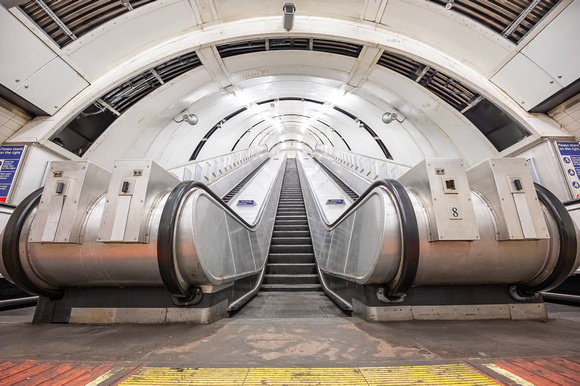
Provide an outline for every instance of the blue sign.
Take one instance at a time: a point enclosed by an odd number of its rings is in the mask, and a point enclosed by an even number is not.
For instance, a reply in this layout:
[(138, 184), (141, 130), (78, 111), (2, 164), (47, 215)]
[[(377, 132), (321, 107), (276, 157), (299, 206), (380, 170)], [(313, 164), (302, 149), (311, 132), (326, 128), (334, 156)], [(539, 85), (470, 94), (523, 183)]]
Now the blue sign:
[(326, 205), (344, 205), (345, 203), (344, 199), (328, 199), (326, 203)]
[(0, 202), (5, 203), (7, 198), (24, 150), (24, 145), (19, 145), (17, 146), (0, 146)]
[(255, 206), (256, 204), (254, 200), (238, 200), (237, 206)]
[(560, 161), (567, 173), (569, 182), (572, 188), (574, 198), (580, 198), (580, 181), (578, 177), (580, 174), (580, 143), (576, 142), (556, 142), (557, 148), (560, 155)]

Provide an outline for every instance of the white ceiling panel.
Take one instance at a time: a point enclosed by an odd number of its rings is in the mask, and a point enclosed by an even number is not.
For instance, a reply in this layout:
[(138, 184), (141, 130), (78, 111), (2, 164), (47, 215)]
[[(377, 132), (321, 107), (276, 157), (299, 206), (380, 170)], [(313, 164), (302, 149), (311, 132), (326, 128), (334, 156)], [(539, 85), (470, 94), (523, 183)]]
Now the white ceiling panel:
[[(280, 16), (280, 23), (282, 23), (282, 7), (285, 2), (275, 2), (268, 0), (262, 0), (241, 2), (238, 0), (213, 0), (220, 20), (225, 21), (256, 17), (257, 15)], [(296, 5), (296, 16), (305, 15), (312, 15), (323, 14), (329, 17), (358, 18), (360, 13), (362, 2), (361, 0), (344, 0), (340, 1), (328, 0), (311, 1), (307, 0), (292, 0)]]
[(490, 80), (513, 98), (524, 109), (529, 110), (562, 88), (562, 86), (552, 77), (524, 54), (519, 53), (513, 58), (499, 71)]
[[(21, 83), (21, 85), (14, 91), (27, 100), (48, 113), (53, 114), (82, 90), (88, 86), (88, 82), (83, 78), (60, 58), (55, 58), (30, 77)], [(58, 93), (53, 91), (58, 89)]]
[(381, 23), (403, 33), (418, 39), (464, 62), (468, 62), (471, 66), (488, 75), (509, 55), (514, 45), (499, 35), (473, 21), (452, 12), (446, 11), (443, 7), (423, 1), (389, 0)]
[(55, 58), (57, 55), (42, 42), (29, 30), (25, 27), (10, 13), (5, 8), (0, 6), (0, 83), (11, 90), (15, 90), (26, 80), (41, 68)]
[(540, 66), (543, 70), (560, 84), (565, 87), (580, 78), (580, 43), (580, 1), (574, 1), (561, 13), (539, 34), (521, 51), (526, 56)]
[(188, 1), (175, 1), (159, 2), (160, 6), (139, 8), (123, 17), (112, 20), (90, 33), (83, 36), (78, 40), (65, 47), (64, 51), (74, 62), (80, 66), (89, 79), (93, 80), (118, 65), (121, 61), (136, 55), (139, 51), (190, 28), (194, 27), (197, 23)]

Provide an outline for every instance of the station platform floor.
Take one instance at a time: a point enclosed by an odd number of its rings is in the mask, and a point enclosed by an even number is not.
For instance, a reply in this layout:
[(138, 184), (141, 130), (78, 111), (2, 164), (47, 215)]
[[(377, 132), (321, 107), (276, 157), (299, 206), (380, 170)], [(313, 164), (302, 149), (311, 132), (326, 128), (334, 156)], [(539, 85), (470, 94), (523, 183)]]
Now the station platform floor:
[[(546, 303), (550, 319), (544, 322), (503, 320), (483, 321), (432, 321), (369, 323), (343, 314), (335, 308), (325, 306), (315, 315), (308, 308), (308, 302), (304, 303), (304, 312), (292, 313), (275, 302), (268, 305), (274, 298), (258, 296), (236, 315), (209, 325), (79, 325), (71, 324), (31, 325), (34, 307), (0, 312), (0, 385), (251, 385), (452, 385), (580, 385), (580, 308)], [(278, 313), (268, 312), (268, 307), (279, 307)]]

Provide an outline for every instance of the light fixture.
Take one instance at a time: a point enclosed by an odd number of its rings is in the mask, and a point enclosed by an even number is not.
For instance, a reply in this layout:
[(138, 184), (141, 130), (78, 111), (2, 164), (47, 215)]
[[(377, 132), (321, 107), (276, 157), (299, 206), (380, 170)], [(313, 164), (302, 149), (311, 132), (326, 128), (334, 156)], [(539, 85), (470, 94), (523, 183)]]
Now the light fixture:
[(293, 3), (288, 2), (283, 5), (283, 25), (284, 29), (288, 30), (288, 31), (292, 29), (293, 26), (294, 16), (296, 9), (296, 5)]
[(185, 113), (186, 114), (182, 114), (182, 119), (178, 121), (174, 120), (174, 122), (179, 123), (185, 122), (191, 125), (196, 125), (198, 122), (198, 118), (197, 116), (193, 114), (189, 114)]
[(448, 0), (448, 2), (445, 7), (448, 11), (449, 10), (453, 7), (454, 3), (454, 0)]
[(124, 0), (121, 0), (121, 3), (126, 7), (128, 11), (133, 11), (133, 7), (132, 6), (128, 0), (122, 1)]
[(394, 121), (396, 121), (400, 123), (402, 123), (404, 122), (406, 118), (403, 118), (403, 120), (399, 120), (396, 112), (388, 112), (384, 114), (383, 113), (382, 119), (383, 123), (388, 124), (389, 124)]

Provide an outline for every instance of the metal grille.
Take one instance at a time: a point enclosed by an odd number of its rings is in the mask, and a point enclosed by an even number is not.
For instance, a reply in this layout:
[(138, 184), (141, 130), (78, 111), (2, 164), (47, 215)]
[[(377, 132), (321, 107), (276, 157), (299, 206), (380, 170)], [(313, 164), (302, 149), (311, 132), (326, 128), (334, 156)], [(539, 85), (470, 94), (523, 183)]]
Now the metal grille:
[(275, 37), (264, 39), (256, 39), (227, 43), (216, 46), (219, 53), (222, 58), (257, 52), (283, 50), (291, 50), (312, 51), (325, 52), (354, 58), (358, 57), (363, 47), (362, 45), (346, 42), (332, 40), (294, 37)]
[(445, 7), (448, 3), (453, 5), (449, 12), (456, 12), (476, 21), (481, 24), (504, 36), (512, 42), (517, 43), (552, 9), (558, 4), (560, 0), (452, 0), (427, 0)]
[(248, 40), (222, 44), (216, 46), (221, 58), (225, 58), (250, 53), (266, 51), (266, 43), (265, 39), (257, 39), (253, 40)]
[(392, 53), (385, 52), (381, 56), (377, 64), (384, 67), (388, 68), (414, 81), (416, 81), (422, 70), (425, 66), (420, 63), (413, 60), (409, 58)]
[(461, 111), (464, 109), (479, 96), (476, 92), (454, 79), (432, 68), (431, 67), (423, 78), (419, 80), (419, 83), (438, 96), (457, 110)]
[(98, 98), (74, 118), (63, 128), (51, 137), (51, 141), (80, 156), (84, 154), (104, 131), (123, 113), (140, 100), (165, 83), (170, 81), (180, 75), (202, 65), (196, 53), (192, 51), (153, 67), (137, 75)]
[(266, 40), (269, 46), (269, 50), (309, 50), (310, 38), (295, 38), (291, 37), (289, 38), (274, 38)]
[(508, 114), (479, 94), (459, 81), (429, 66), (398, 54), (384, 51), (377, 64), (396, 72), (416, 82), (459, 111), (477, 127), (495, 147), (498, 151), (502, 151), (531, 134)]
[(201, 61), (200, 60), (195, 52), (191, 52), (170, 60), (155, 67), (154, 69), (160, 76), (164, 82), (168, 82), (176, 77), (201, 65)]
[(201, 63), (196, 53), (192, 52), (170, 60), (144, 72), (130, 79), (124, 83), (101, 97), (101, 99), (111, 106), (115, 110), (121, 114), (158, 87), (176, 77), (202, 64)]
[(462, 111), (478, 98), (479, 94), (467, 86), (455, 79), (446, 75), (438, 70), (403, 56), (385, 51), (379, 60), (378, 65), (388, 68), (412, 80), (417, 82), (442, 99), (457, 110)]
[(357, 44), (339, 41), (319, 39), (313, 39), (313, 50), (315, 51), (324, 52), (357, 58), (362, 50), (363, 46)]
[[(43, 1), (30, 1), (20, 7), (39, 27), (61, 47), (65, 46), (77, 38), (87, 33), (97, 27), (127, 12), (131, 9), (137, 8), (152, 2), (156, 0), (133, 0), (125, 2), (131, 5), (125, 6), (123, 2), (118, 0), (45, 0)], [(43, 3), (53, 13), (66, 28), (64, 30), (55, 19), (43, 8)], [(67, 27), (73, 35), (72, 36), (65, 30)]]

